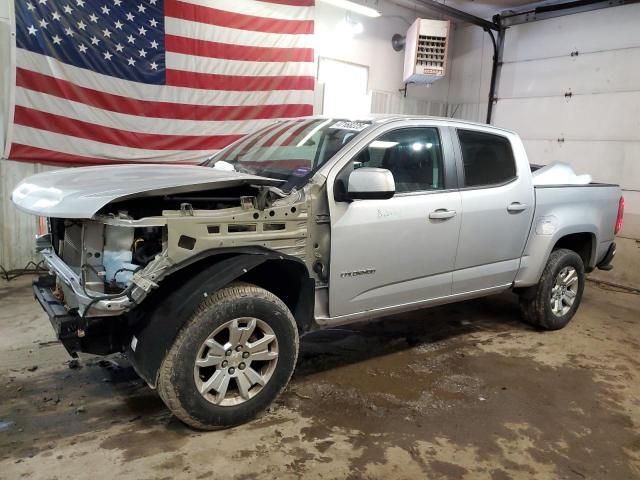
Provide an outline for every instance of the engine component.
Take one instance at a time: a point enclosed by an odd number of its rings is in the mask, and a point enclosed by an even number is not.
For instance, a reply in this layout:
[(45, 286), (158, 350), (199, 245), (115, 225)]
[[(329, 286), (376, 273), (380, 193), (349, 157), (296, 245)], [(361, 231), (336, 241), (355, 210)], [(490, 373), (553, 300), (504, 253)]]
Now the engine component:
[(103, 257), (103, 264), (106, 272), (105, 281), (123, 288), (127, 286), (131, 281), (133, 277), (133, 272), (139, 267), (132, 263), (132, 249), (134, 237), (134, 229), (129, 227), (124, 227), (108, 225), (105, 228), (105, 243)]

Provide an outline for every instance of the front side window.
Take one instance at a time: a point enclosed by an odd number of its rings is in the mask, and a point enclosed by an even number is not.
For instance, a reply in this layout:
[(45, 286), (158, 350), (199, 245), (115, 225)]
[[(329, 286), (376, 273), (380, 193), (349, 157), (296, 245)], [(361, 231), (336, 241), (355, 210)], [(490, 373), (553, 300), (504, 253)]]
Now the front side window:
[(510, 142), (506, 137), (477, 131), (458, 129), (458, 136), (462, 151), (465, 185), (469, 187), (488, 186), (504, 183), (516, 178), (516, 165)]
[(439, 134), (437, 128), (429, 127), (412, 127), (387, 132), (372, 142), (354, 158), (353, 169), (366, 166), (382, 168), (390, 170), (394, 177), (396, 192), (400, 193), (444, 189), (443, 157)]

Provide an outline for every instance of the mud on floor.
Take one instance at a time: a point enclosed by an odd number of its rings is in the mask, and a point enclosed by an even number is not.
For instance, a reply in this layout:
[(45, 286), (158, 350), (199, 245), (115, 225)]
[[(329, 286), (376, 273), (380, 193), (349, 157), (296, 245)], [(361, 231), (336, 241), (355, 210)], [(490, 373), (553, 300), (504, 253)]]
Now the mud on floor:
[[(317, 332), (303, 337), (298, 367), (289, 387), (266, 414), (252, 423), (225, 431), (206, 433), (192, 431), (173, 419), (156, 394), (139, 380), (124, 358), (82, 357), (78, 368), (70, 368), (62, 347), (52, 342), (46, 319), (30, 301), (27, 288), (17, 289), (12, 285), (11, 295), (0, 295), (0, 409), (0, 478), (76, 478), (88, 472), (95, 478), (310, 478), (490, 478), (498, 480), (519, 478), (640, 479), (640, 297), (589, 286), (580, 314), (565, 331), (550, 333), (537, 332), (518, 322), (517, 305), (511, 296), (501, 296), (408, 314), (378, 322)], [(17, 343), (6, 341), (12, 334)]]

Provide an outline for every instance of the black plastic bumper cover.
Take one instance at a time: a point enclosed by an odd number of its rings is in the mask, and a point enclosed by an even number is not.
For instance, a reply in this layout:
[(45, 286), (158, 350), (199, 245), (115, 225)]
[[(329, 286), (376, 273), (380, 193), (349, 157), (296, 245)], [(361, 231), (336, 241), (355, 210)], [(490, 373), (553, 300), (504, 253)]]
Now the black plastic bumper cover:
[(76, 358), (79, 351), (99, 355), (105, 355), (123, 350), (123, 343), (122, 339), (126, 332), (126, 320), (121, 317), (91, 317), (83, 318), (73, 311), (67, 311), (63, 304), (55, 297), (52, 291), (55, 287), (55, 276), (45, 275), (33, 282), (33, 290), (34, 296), (48, 316), (58, 338), (72, 357)]

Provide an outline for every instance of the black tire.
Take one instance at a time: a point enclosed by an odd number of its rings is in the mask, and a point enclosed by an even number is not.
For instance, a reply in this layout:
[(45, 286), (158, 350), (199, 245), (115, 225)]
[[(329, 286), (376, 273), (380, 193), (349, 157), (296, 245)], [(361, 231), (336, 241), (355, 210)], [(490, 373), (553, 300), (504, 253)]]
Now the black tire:
[[(286, 386), (294, 370), (298, 353), (299, 339), (295, 319), (285, 304), (273, 294), (252, 284), (235, 282), (205, 298), (186, 322), (165, 357), (159, 370), (157, 387), (160, 397), (176, 417), (195, 429), (212, 430), (234, 426), (249, 421), (267, 408)], [(269, 380), (256, 395), (240, 404), (231, 406), (216, 405), (205, 398), (197, 388), (194, 376), (194, 366), (199, 349), (212, 332), (229, 321), (241, 317), (252, 317), (262, 320), (272, 329), (276, 337), (279, 351), (275, 368)]]
[[(537, 327), (547, 330), (558, 330), (564, 328), (572, 318), (579, 307), (584, 290), (585, 280), (584, 265), (582, 259), (576, 252), (566, 249), (553, 250), (550, 256), (538, 284), (520, 292), (520, 309), (525, 321)], [(562, 315), (556, 315), (553, 311), (551, 305), (552, 290), (557, 276), (566, 267), (572, 267), (576, 270), (578, 286), (573, 303), (567, 312)]]

